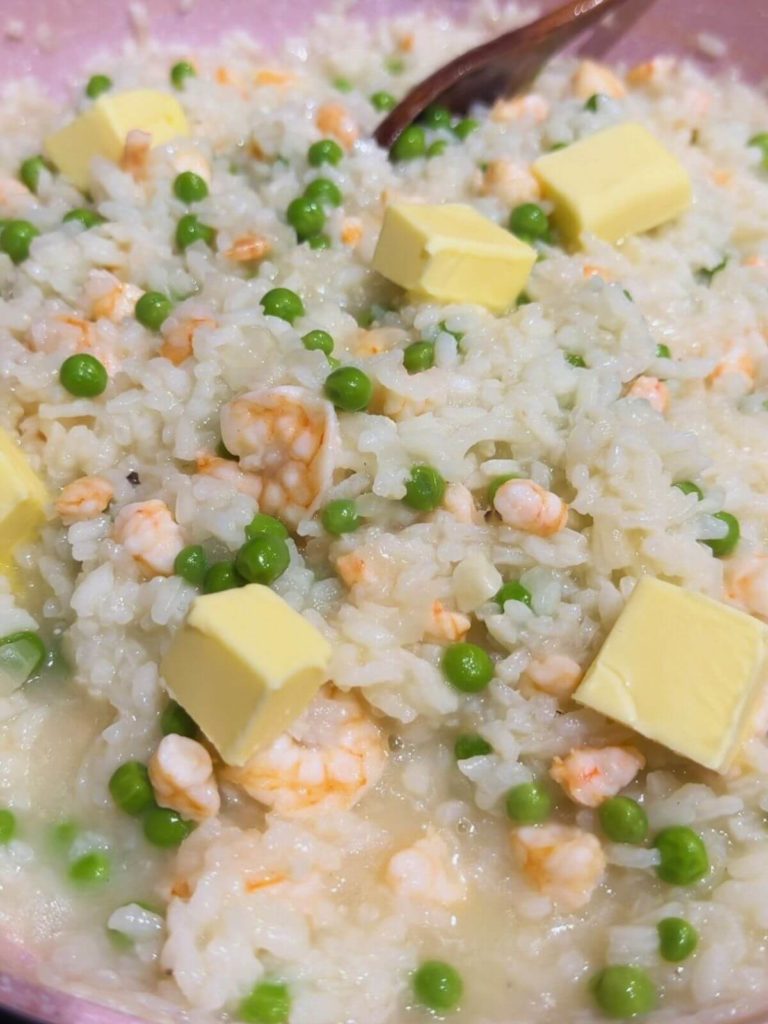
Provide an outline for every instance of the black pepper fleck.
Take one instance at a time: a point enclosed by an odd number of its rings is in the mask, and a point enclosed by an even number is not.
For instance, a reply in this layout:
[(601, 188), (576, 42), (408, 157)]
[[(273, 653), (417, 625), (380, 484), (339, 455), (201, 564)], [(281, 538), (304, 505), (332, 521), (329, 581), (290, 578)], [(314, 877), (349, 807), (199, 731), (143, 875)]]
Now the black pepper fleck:
[(128, 473), (126, 477), (127, 481), (134, 486), (140, 485), (140, 478), (138, 472), (134, 470)]

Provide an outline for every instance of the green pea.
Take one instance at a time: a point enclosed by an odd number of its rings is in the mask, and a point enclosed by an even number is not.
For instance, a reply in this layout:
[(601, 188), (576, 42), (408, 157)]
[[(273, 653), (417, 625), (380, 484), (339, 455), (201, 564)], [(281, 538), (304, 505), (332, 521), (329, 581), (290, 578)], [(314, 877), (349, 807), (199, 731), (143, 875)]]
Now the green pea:
[(457, 343), (457, 345), (461, 343), (465, 336), (465, 332), (457, 330), (452, 330), (448, 328), (445, 321), (441, 321), (438, 325), (438, 329), (443, 332), (452, 335)]
[(200, 222), (196, 214), (186, 214), (179, 219), (177, 226), (175, 236), (176, 243), (179, 249), (184, 250), (200, 240), (207, 245), (212, 245), (215, 238), (215, 230), (210, 226)]
[(390, 56), (384, 60), (384, 67), (390, 74), (395, 75), (401, 74), (405, 69), (405, 62), (400, 56)]
[(616, 796), (607, 799), (598, 807), (598, 816), (602, 830), (613, 842), (638, 845), (644, 841), (648, 832), (648, 820), (644, 809), (638, 802), (628, 797)]
[(67, 212), (63, 218), (63, 223), (67, 223), (76, 222), (81, 224), (83, 228), (87, 230), (100, 225), (106, 223), (106, 219), (102, 215), (95, 211), (87, 208), (76, 208)]
[(276, 537), (282, 539), (288, 539), (289, 533), (284, 524), (276, 518), (264, 513), (256, 513), (251, 521), (245, 528), (245, 534), (247, 539), (252, 539), (259, 536), (267, 535)]
[(8, 843), (16, 836), (17, 826), (16, 817), (10, 809), (4, 808), (0, 810), (0, 846)]
[(204, 581), (207, 570), (207, 561), (205, 553), (201, 545), (190, 545), (185, 547), (179, 552), (174, 561), (174, 573), (193, 585), (200, 586)]
[(532, 608), (532, 596), (529, 590), (522, 584), (518, 581), (510, 581), (504, 583), (494, 597), (494, 601), (503, 609), (507, 601), (517, 601), (525, 604), (528, 608)]
[(147, 291), (137, 301), (134, 312), (137, 321), (150, 330), (159, 331), (173, 309), (173, 304), (170, 298), (162, 293), (154, 291)]
[(557, 141), (549, 146), (549, 152), (555, 152), (566, 148), (570, 144), (563, 141)]
[(193, 823), (186, 821), (176, 812), (172, 810), (155, 806), (150, 808), (145, 815), (143, 821), (143, 831), (146, 839), (153, 845), (163, 848), (170, 848), (178, 846), (191, 832), (194, 827)]
[(335, 183), (330, 179), (321, 177), (313, 180), (306, 187), (304, 193), (305, 198), (322, 206), (327, 205), (337, 207), (341, 205), (343, 199), (341, 191)]
[(352, 91), (354, 87), (353, 83), (347, 78), (343, 76), (339, 76), (334, 78), (332, 83), (335, 89), (343, 93), (348, 93)]
[(87, 353), (77, 353), (65, 359), (60, 368), (60, 381), (64, 388), (76, 397), (97, 397), (105, 391), (108, 383), (108, 374), (102, 363), (93, 356)]
[(248, 1024), (285, 1024), (289, 1020), (291, 1005), (291, 997), (287, 985), (277, 982), (262, 981), (255, 985), (251, 992), (240, 1004), (237, 1016)]
[(662, 343), (657, 345), (656, 352), (656, 357), (659, 358), (671, 359), (672, 355), (671, 350), (668, 345)]
[(177, 175), (174, 181), (173, 187), (174, 193), (178, 199), (186, 203), (190, 203), (202, 201), (208, 196), (209, 192), (208, 186), (204, 178), (197, 174), (191, 171), (184, 171)]
[(328, 503), (322, 511), (322, 523), (327, 532), (336, 535), (353, 532), (359, 528), (361, 522), (355, 501), (350, 499), (338, 499)]
[(76, 859), (69, 867), (69, 876), (72, 881), (82, 884), (98, 884), (108, 882), (111, 874), (111, 861), (107, 854), (101, 851), (93, 851)]
[(444, 479), (437, 469), (427, 465), (417, 465), (412, 468), (411, 473), (405, 485), (406, 490), (403, 502), (412, 509), (419, 511), (432, 511), (441, 504), (445, 492), (446, 484)]
[(326, 331), (319, 329), (314, 329), (303, 336), (302, 339), (303, 344), (306, 349), (312, 351), (318, 350), (327, 356), (330, 355), (334, 347), (334, 341), (331, 335)]
[(665, 882), (675, 885), (689, 885), (698, 881), (706, 875), (709, 869), (709, 860), (706, 847), (699, 835), (687, 826), (671, 826), (662, 830), (655, 838), (654, 844), (660, 855), (660, 862), (656, 869), (658, 876)]
[(566, 361), (572, 366), (578, 368), (586, 368), (586, 363), (583, 357), (577, 353), (568, 353), (565, 357)]
[(309, 248), (313, 250), (321, 250), (330, 248), (331, 244), (331, 239), (326, 233), (321, 233), (311, 237), (308, 241)]
[(29, 631), (20, 631), (0, 639), (0, 676), (5, 677), (10, 683), (14, 690), (25, 683), (40, 670), (44, 663), (47, 653), (44, 643), (37, 633)]
[(242, 586), (244, 581), (237, 571), (233, 561), (221, 561), (210, 566), (206, 573), (203, 585), (204, 594), (216, 593)]
[(66, 856), (69, 852), (73, 844), (79, 833), (79, 827), (74, 821), (63, 821), (51, 827), (48, 838), (52, 851), (59, 856)]
[(714, 518), (719, 520), (726, 525), (727, 531), (724, 537), (716, 539), (710, 539), (703, 542), (712, 549), (712, 553), (717, 557), (725, 557), (731, 554), (739, 543), (740, 537), (740, 525), (738, 519), (731, 514), (723, 511), (715, 514)]
[(510, 473), (498, 476), (492, 479), (488, 486), (487, 495), (488, 504), (493, 507), (494, 500), (497, 492), (502, 485), (512, 479), (521, 479), (520, 473)]
[(494, 748), (480, 735), (468, 733), (459, 735), (455, 742), (454, 749), (454, 753), (456, 760), (463, 760), (492, 753)]
[(19, 177), (22, 182), (31, 192), (36, 193), (38, 188), (40, 175), (43, 170), (48, 169), (47, 161), (40, 155), (36, 155), (28, 158), (22, 162), (19, 173)]
[(751, 137), (748, 142), (748, 145), (760, 149), (762, 156), (763, 167), (768, 169), (768, 132), (761, 132)]
[(287, 288), (277, 287), (268, 291), (261, 299), (261, 305), (265, 315), (280, 318), (292, 324), (297, 318), (304, 315), (305, 311), (301, 298), (294, 292)]
[(381, 90), (374, 93), (370, 96), (370, 101), (375, 110), (381, 112), (391, 111), (396, 105), (396, 99), (391, 93)]
[(424, 130), (420, 125), (411, 125), (403, 130), (390, 149), (390, 158), (395, 161), (405, 161), (423, 157), (426, 151), (426, 138)]
[(659, 951), (662, 958), (670, 962), (679, 962), (688, 958), (695, 950), (698, 944), (698, 934), (695, 928), (687, 920), (676, 917), (669, 917), (658, 922), (657, 929), (659, 940)]
[(447, 147), (447, 143), (445, 139), (436, 139), (427, 147), (426, 154), (427, 158), (433, 158), (442, 155), (445, 151)]
[(412, 983), (414, 995), (419, 1002), (435, 1012), (442, 1012), (454, 1009), (460, 1001), (463, 994), (463, 982), (459, 973), (453, 966), (441, 961), (425, 961), (413, 975)]
[(479, 127), (479, 122), (472, 118), (463, 118), (453, 128), (454, 135), (459, 139), (463, 141)]
[(184, 87), (186, 79), (192, 77), (196, 77), (197, 73), (193, 65), (186, 61), (180, 61), (173, 65), (170, 71), (170, 79), (175, 88), (180, 90)]
[(14, 263), (18, 264), (27, 259), (29, 255), (31, 244), (34, 238), (39, 236), (39, 231), (33, 224), (25, 220), (10, 220), (5, 223), (0, 234), (0, 249), (8, 255)]
[(95, 99), (112, 88), (113, 83), (111, 78), (104, 74), (94, 74), (88, 81), (85, 88), (86, 95), (91, 99)]
[(603, 94), (595, 93), (587, 99), (584, 105), (584, 109), (591, 112), (597, 112), (600, 105), (604, 98)]
[(344, 153), (340, 145), (334, 139), (324, 139), (310, 145), (307, 155), (308, 162), (311, 166), (318, 167), (326, 163), (336, 166), (340, 163), (344, 155)]
[(118, 767), (113, 773), (109, 781), (108, 788), (114, 802), (121, 810), (132, 815), (138, 815), (148, 808), (154, 801), (153, 790), (149, 779), (147, 767), (143, 763), (136, 761), (127, 761)]
[(673, 484), (673, 486), (681, 491), (684, 495), (695, 494), (698, 500), (700, 501), (704, 499), (704, 494), (701, 488), (691, 481), (680, 481)]
[(332, 371), (326, 379), (324, 387), (325, 395), (334, 405), (338, 409), (351, 412), (357, 412), (366, 409), (371, 400), (373, 393), (373, 385), (371, 379), (360, 369), (350, 366), (342, 366)]
[(189, 714), (177, 703), (171, 699), (160, 715), (160, 729), (163, 735), (175, 734), (191, 738), (195, 737), (198, 731), (196, 724)]
[(302, 241), (320, 233), (325, 224), (326, 217), (322, 205), (314, 200), (305, 196), (301, 196), (294, 199), (289, 205), (286, 212), (286, 219), (296, 232), (298, 239)]
[(456, 689), (466, 693), (475, 693), (485, 689), (493, 677), (494, 671), (493, 661), (484, 649), (472, 643), (463, 642), (453, 644), (447, 647), (441, 659), (441, 669), (446, 680)]
[(246, 541), (236, 555), (235, 566), (239, 574), (248, 582), (270, 585), (286, 571), (290, 562), (290, 553), (285, 540), (275, 535), (263, 534)]
[(516, 823), (528, 825), (541, 823), (549, 817), (552, 809), (552, 799), (548, 790), (539, 783), (535, 782), (517, 784), (509, 790), (505, 797), (505, 806), (508, 817)]
[(510, 215), (509, 222), (509, 228), (516, 235), (526, 239), (539, 240), (545, 240), (549, 238), (550, 232), (550, 225), (548, 215), (538, 204), (529, 202), (517, 206)]
[(599, 1007), (606, 1016), (616, 1019), (627, 1019), (649, 1013), (656, 1005), (656, 992), (651, 980), (645, 971), (638, 967), (627, 965), (612, 965), (603, 969), (597, 977), (593, 979), (590, 986), (594, 997)]
[(435, 347), (434, 342), (426, 341), (418, 341), (410, 344), (406, 347), (403, 353), (403, 365), (409, 374), (425, 371), (434, 365), (435, 351)]
[(328, 355), (327, 358), (328, 363), (331, 369), (338, 369), (341, 365), (341, 360), (332, 355)]
[(431, 129), (450, 128), (452, 121), (452, 116), (450, 110), (444, 106), (439, 104), (432, 104), (424, 110), (419, 119), (424, 126)]
[(696, 272), (696, 277), (703, 283), (711, 284), (713, 278), (725, 268), (729, 261), (729, 257), (726, 253), (718, 263), (710, 267), (699, 268)]

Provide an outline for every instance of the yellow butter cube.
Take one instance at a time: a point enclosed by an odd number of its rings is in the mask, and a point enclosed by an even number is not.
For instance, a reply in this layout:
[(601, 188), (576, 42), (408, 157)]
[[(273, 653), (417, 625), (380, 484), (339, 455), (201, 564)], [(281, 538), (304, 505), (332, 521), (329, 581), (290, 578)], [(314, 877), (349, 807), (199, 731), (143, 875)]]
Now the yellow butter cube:
[(644, 736), (714, 771), (726, 772), (752, 729), (754, 713), (766, 686), (766, 655), (768, 651), (768, 627), (749, 615), (704, 596), (646, 576), (640, 580), (599, 653), (574, 695), (576, 701), (628, 726)]
[(133, 130), (140, 130), (151, 135), (151, 146), (161, 145), (176, 137), (189, 135), (189, 129), (185, 114), (177, 99), (170, 94), (150, 89), (139, 89), (99, 97), (85, 113), (45, 140), (44, 150), (60, 172), (69, 178), (78, 188), (85, 189), (89, 186), (91, 162), (96, 155), (115, 162), (121, 159), (127, 134)]
[(44, 512), (48, 497), (44, 485), (29, 465), (25, 455), (12, 438), (4, 431), (0, 430), (0, 568), (3, 572), (11, 565), (13, 552), (18, 545), (32, 539), (44, 519)]
[(471, 303), (485, 306), (495, 312), (504, 312), (523, 290), (537, 257), (536, 251), (467, 205), (459, 204), (430, 205), (396, 204), (387, 207), (373, 262), (374, 269), (393, 282), (424, 297), (442, 302)]
[(194, 602), (186, 621), (162, 662), (161, 670), (171, 695), (192, 717), (215, 746), (224, 761), (231, 765), (243, 765), (258, 748), (269, 744), (302, 713), (327, 678), (331, 647), (317, 629), (268, 588), (254, 583), (246, 587), (200, 596)]
[(553, 223), (568, 240), (575, 241), (586, 232), (611, 242), (654, 228), (679, 215), (690, 206), (692, 198), (690, 178), (681, 163), (641, 124), (625, 123), (604, 130), (540, 158), (532, 168), (545, 196), (554, 203)]

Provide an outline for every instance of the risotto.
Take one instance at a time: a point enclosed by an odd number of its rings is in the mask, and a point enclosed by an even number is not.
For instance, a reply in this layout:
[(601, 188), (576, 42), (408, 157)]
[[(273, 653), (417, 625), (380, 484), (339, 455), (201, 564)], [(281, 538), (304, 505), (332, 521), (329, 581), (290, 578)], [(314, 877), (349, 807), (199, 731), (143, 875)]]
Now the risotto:
[[(714, 600), (748, 625), (768, 619), (768, 103), (760, 91), (669, 57), (622, 69), (555, 59), (528, 94), (457, 118), (436, 107), (389, 154), (372, 141), (373, 128), (410, 85), (452, 54), (525, 16), (478, 13), (467, 25), (421, 17), (374, 26), (326, 17), (278, 56), (239, 36), (208, 52), (167, 51), (147, 43), (88, 70), (64, 109), (29, 81), (6, 85), (0, 115), (0, 380), (3, 428), (45, 487), (44, 522), (10, 553), (0, 587), (0, 922), (8, 964), (23, 948), (26, 971), (42, 982), (148, 1018), (311, 1024), (392, 1024), (446, 1014), (459, 1024), (598, 1020), (649, 1013), (661, 1021), (752, 1006), (766, 995), (765, 951), (768, 938), (768, 752), (758, 712), (732, 766), (716, 773), (573, 698), (641, 578)], [(206, 597), (249, 593), (254, 582), (272, 587), (264, 598), (308, 633), (270, 632), (271, 605), (249, 619), (256, 660), (271, 643), (291, 662), (327, 649), (328, 665), (307, 708), (246, 758), (228, 756), (161, 667)], [(643, 125), (688, 172), (692, 204), (659, 227), (610, 243), (590, 234), (569, 245), (531, 167), (540, 158), (625, 122)], [(464, 203), (535, 250), (525, 290), (506, 312), (406, 292), (372, 268), (385, 211), (397, 204)], [(160, 144), (130, 131), (118, 159), (95, 158), (85, 190), (47, 161), (44, 140), (97, 102), (139, 88), (175, 96), (191, 129)], [(207, 701), (227, 713), (228, 677), (211, 673)], [(705, 685), (677, 666), (684, 694)]]

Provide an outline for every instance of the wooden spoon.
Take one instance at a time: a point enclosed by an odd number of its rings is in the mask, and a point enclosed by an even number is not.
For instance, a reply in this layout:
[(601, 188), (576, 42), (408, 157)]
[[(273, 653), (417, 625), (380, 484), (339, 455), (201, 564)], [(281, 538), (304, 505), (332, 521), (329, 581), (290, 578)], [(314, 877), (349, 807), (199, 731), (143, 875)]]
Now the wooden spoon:
[(632, 23), (655, 0), (571, 0), (532, 22), (475, 47), (448, 62), (415, 86), (378, 126), (374, 136), (381, 146), (389, 148), (406, 127), (412, 123), (429, 105), (437, 101), (456, 112), (465, 112), (474, 102), (490, 102), (499, 96), (512, 94), (530, 83), (548, 59), (586, 29), (620, 7), (625, 7)]

